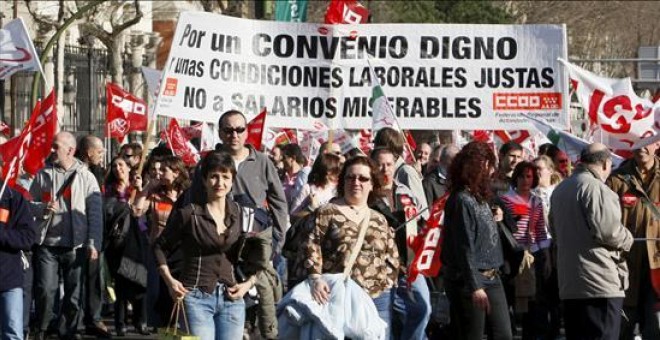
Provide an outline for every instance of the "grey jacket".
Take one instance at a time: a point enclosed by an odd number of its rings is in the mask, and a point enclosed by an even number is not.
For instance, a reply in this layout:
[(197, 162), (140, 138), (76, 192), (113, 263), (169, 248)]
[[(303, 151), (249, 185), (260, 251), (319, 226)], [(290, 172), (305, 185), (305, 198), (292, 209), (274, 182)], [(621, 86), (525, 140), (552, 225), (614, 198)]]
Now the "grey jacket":
[(622, 253), (629, 251), (633, 243), (633, 236), (621, 223), (621, 213), (618, 196), (598, 178), (596, 174), (584, 167), (579, 166), (573, 174), (557, 186), (551, 198), (551, 210), (549, 216), (551, 232), (557, 246), (557, 262), (560, 299), (608, 298), (623, 297), (628, 285), (628, 269)]
[(266, 203), (274, 218), (273, 239), (274, 237), (273, 250), (280, 255), (282, 245), (284, 241), (284, 236), (289, 224), (289, 217), (288, 206), (280, 179), (274, 165), (265, 154), (257, 151), (250, 145), (246, 145), (250, 150), (248, 157), (240, 163), (237, 171), (237, 175), (233, 183), (232, 194), (235, 200), (240, 202), (239, 195), (246, 195), (259, 207), (265, 207)]
[(395, 164), (396, 170), (394, 175), (395, 181), (409, 188), (417, 200), (418, 200), (417, 205), (423, 219), (427, 221), (429, 217), (428, 204), (422, 182), (422, 176), (412, 166), (405, 164), (403, 158), (399, 157)]
[[(102, 245), (103, 219), (102, 196), (95, 177), (82, 162), (76, 160), (72, 167), (65, 171), (58, 167), (48, 166), (38, 172), (30, 188), (30, 194), (33, 199), (31, 206), (38, 223), (45, 220), (44, 212), (50, 196), (55, 196), (66, 180), (73, 172), (77, 174), (70, 186), (70, 200), (71, 210), (64, 213), (70, 215), (73, 230), (72, 243), (66, 246), (76, 248), (84, 245), (93, 247), (100, 251)], [(46, 232), (46, 238), (42, 244), (52, 246), (60, 246), (51, 233)], [(68, 217), (56, 215), (53, 217), (53, 223)], [(64, 205), (61, 200), (60, 206)]]

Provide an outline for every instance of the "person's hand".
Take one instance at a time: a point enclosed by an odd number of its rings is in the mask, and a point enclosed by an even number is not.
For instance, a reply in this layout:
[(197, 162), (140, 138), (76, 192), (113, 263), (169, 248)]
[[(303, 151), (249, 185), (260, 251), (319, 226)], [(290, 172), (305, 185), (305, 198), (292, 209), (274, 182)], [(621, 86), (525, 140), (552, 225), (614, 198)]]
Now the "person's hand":
[(57, 201), (52, 201), (48, 203), (46, 207), (46, 215), (51, 215), (58, 211), (59, 209), (59, 202)]
[(189, 291), (189, 290), (185, 288), (183, 284), (179, 281), (175, 279), (172, 279), (168, 284), (169, 293), (173, 299), (179, 299), (184, 297)]
[(329, 301), (330, 293), (330, 289), (327, 283), (323, 278), (317, 278), (313, 280), (311, 285), (312, 289), (312, 296), (317, 303), (321, 304), (325, 304)]
[(484, 289), (478, 289), (472, 293), (472, 301), (475, 306), (480, 309), (482, 309), (488, 314), (490, 314), (490, 306), (489, 302), (488, 297)]
[(497, 222), (503, 221), (504, 217), (504, 215), (503, 210), (498, 206), (496, 206), (492, 208), (493, 216), (494, 221)]
[(132, 180), (132, 186), (138, 191), (142, 191), (143, 185), (143, 183), (141, 175), (135, 175)]
[(248, 281), (241, 283), (239, 283), (232, 287), (227, 287), (226, 292), (227, 290), (227, 295), (230, 300), (237, 300), (243, 298), (243, 297), (251, 288), (253, 286), (249, 279)]
[(95, 247), (91, 246), (88, 249), (88, 253), (90, 261), (94, 261), (98, 260), (99, 256), (99, 254)]

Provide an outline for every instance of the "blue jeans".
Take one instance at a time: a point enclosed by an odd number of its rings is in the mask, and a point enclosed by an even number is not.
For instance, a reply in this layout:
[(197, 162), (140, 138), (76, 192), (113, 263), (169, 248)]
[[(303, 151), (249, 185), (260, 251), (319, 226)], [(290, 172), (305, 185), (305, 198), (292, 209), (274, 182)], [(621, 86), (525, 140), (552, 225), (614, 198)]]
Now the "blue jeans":
[(385, 321), (388, 326), (387, 334), (386, 339), (390, 339), (391, 331), (390, 326), (391, 328), (392, 308), (392, 296), (391, 291), (392, 290), (388, 289), (375, 298), (372, 298), (378, 312), (379, 317), (384, 321)]
[(23, 291), (21, 287), (17, 287), (0, 293), (0, 327), (1, 335), (0, 339), (5, 340), (23, 340)]
[(224, 290), (226, 286), (218, 284), (211, 294), (202, 291), (198, 288), (192, 289), (184, 298), (185, 311), (190, 325), (190, 331), (194, 336), (199, 336), (201, 340), (210, 340), (241, 339), (243, 335), (245, 320), (245, 303), (243, 299), (233, 301), (226, 298)]
[(393, 327), (395, 338), (400, 339), (426, 339), (425, 329), (430, 319), (431, 313), (430, 292), (425, 279), (422, 275), (418, 275), (415, 281), (411, 284), (409, 290), (406, 280), (408, 276), (401, 276), (393, 298), (393, 310), (394, 314)]

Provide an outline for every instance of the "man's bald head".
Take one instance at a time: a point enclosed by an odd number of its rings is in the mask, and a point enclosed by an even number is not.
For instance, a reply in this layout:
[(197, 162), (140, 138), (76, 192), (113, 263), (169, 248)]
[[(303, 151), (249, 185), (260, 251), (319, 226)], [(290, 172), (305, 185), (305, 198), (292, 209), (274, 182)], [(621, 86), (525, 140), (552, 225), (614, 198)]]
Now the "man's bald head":
[(581, 153), (580, 159), (583, 164), (590, 164), (588, 165), (603, 163), (611, 158), (611, 154), (607, 146), (601, 143), (592, 143), (583, 149)]
[(106, 151), (103, 144), (103, 141), (99, 138), (93, 135), (87, 135), (80, 140), (79, 146), (80, 156), (80, 160), (90, 165), (101, 165)]
[(62, 131), (55, 136), (55, 140), (62, 143), (61, 145), (65, 145), (69, 147), (71, 147), (75, 149), (77, 146), (76, 140), (73, 134), (69, 133), (71, 132)]
[(580, 157), (581, 163), (589, 169), (597, 173), (602, 181), (605, 181), (610, 175), (612, 168), (611, 154), (607, 146), (601, 143), (594, 143), (589, 145), (582, 150)]
[(52, 147), (52, 150), (55, 156), (53, 161), (65, 169), (68, 169), (74, 162), (74, 156), (76, 149), (76, 142), (75, 138), (72, 133), (66, 132), (60, 132), (55, 136)]

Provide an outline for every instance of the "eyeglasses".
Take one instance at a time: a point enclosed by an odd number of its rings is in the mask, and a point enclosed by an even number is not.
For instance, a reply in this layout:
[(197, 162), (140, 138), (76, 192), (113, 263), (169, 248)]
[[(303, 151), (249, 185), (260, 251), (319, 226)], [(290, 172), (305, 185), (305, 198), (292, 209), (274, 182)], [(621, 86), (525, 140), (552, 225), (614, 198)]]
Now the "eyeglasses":
[(230, 135), (234, 133), (235, 131), (237, 134), (241, 134), (246, 131), (246, 127), (238, 127), (234, 128), (228, 127), (224, 127), (226, 128), (222, 128), (222, 132), (228, 135)]
[(345, 178), (348, 182), (352, 182), (356, 180), (361, 181), (359, 182), (365, 183), (371, 181), (371, 178), (369, 177), (364, 176), (360, 175), (346, 175)]

